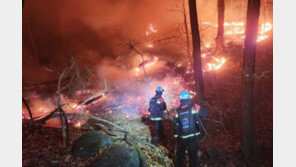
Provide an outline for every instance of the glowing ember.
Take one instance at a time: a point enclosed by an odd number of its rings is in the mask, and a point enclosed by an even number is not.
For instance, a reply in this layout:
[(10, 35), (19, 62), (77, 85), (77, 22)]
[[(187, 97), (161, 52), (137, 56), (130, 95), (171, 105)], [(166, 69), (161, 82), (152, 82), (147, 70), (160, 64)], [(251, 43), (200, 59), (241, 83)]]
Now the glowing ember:
[(76, 127), (80, 128), (81, 126), (81, 122), (79, 121), (75, 124), (75, 128)]
[(40, 112), (45, 113), (47, 112), (45, 108), (44, 107), (40, 107), (39, 110)]
[(206, 69), (209, 71), (211, 71), (219, 69), (225, 64), (226, 60), (226, 59), (222, 57), (221, 59), (215, 58), (217, 57), (213, 57), (213, 58), (215, 61), (215, 63), (207, 63), (208, 68)]
[(257, 38), (257, 42), (263, 41), (264, 40), (268, 38), (268, 36), (266, 35), (259, 35)]
[(196, 92), (190, 91), (188, 92), (191, 94), (196, 95)]
[(202, 22), (202, 24), (208, 25), (212, 25), (212, 23), (207, 21), (208, 22)]
[(153, 44), (148, 44), (147, 47), (152, 48), (153, 48)]
[(157, 31), (152, 24), (149, 24), (148, 28), (149, 29), (145, 31), (145, 35), (147, 36), (151, 33), (156, 33)]
[(155, 33), (158, 31), (156, 30), (155, 29), (152, 25), (151, 23), (149, 26), (149, 28), (150, 30)]
[(261, 25), (261, 29), (260, 34), (263, 34), (271, 30), (272, 29), (272, 25), (271, 24), (267, 22), (267, 23)]

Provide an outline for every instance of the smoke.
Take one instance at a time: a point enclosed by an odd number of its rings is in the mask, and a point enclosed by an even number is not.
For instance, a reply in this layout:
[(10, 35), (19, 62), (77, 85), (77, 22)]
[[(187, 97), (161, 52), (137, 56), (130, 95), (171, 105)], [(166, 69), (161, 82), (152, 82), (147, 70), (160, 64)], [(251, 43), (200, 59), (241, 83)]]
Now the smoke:
[[(182, 60), (187, 59), (184, 29), (175, 29), (182, 26), (183, 20), (183, 12), (179, 11), (182, 0), (163, 0), (159, 1), (153, 0), (74, 0), (49, 1), (27, 0), (23, 10), (23, 85), (27, 85), (27, 83), (34, 83), (36, 84), (56, 80), (59, 76), (61, 72), (67, 65), (70, 58), (73, 57), (78, 65), (91, 70), (95, 74), (96, 78), (91, 81), (99, 88), (103, 87), (103, 78), (105, 78), (109, 84), (114, 85), (121, 83), (123, 79), (129, 80), (135, 77), (135, 70), (142, 61), (140, 56), (130, 49), (127, 43), (131, 41), (137, 44), (137, 48), (146, 56), (144, 60), (149, 60), (154, 56), (158, 56), (157, 68), (148, 69), (148, 73), (153, 73), (159, 70), (167, 70), (167, 64)], [(217, 0), (197, 0), (197, 6), (199, 21), (211, 21), (214, 25), (217, 21)], [(245, 17), (247, 0), (225, 0), (225, 20), (243, 20)], [(214, 41), (216, 34), (214, 29), (201, 30), (202, 42), (209, 39)], [(148, 37), (145, 36), (145, 31), (151, 23), (158, 32)], [(147, 42), (153, 43), (154, 48), (147, 48)], [(185, 0), (186, 4), (186, 10), (188, 15), (188, 7), (187, 0)], [(140, 77), (143, 81), (143, 74), (141, 70)], [(174, 38), (165, 39), (172, 36)], [(187, 20), (189, 24), (189, 16)]]

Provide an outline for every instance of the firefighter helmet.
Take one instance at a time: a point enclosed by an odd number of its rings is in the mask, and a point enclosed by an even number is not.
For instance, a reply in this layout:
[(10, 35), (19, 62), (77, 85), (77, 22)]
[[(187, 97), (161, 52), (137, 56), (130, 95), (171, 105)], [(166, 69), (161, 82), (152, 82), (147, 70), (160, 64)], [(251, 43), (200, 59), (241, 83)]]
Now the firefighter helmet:
[(186, 91), (182, 91), (179, 95), (179, 99), (190, 99), (190, 94)]
[(165, 90), (163, 88), (159, 86), (160, 87), (157, 87), (155, 91), (158, 92), (163, 92)]

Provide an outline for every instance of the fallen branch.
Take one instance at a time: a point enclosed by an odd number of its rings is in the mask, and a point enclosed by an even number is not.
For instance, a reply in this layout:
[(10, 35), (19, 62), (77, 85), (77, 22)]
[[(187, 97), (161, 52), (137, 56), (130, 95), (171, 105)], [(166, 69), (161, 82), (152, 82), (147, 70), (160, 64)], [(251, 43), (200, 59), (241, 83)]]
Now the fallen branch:
[(105, 89), (102, 90), (92, 96), (82, 103), (81, 106), (80, 112), (82, 115), (83, 111), (83, 108), (84, 104), (85, 104), (93, 99), (97, 96), (102, 94), (108, 91), (108, 89), (107, 84), (105, 79), (104, 78)]
[(32, 124), (45, 124), (45, 122), (51, 118), (53, 114), (55, 114), (58, 110), (58, 109), (57, 107), (54, 111), (50, 112), (51, 113), (46, 116), (42, 118), (37, 120), (35, 119), (34, 121), (30, 122), (24, 122), (23, 125)]
[[(65, 118), (73, 116), (89, 118), (112, 126), (113, 127), (118, 128), (116, 129), (111, 129), (102, 124), (97, 123), (94, 125), (97, 125), (101, 127), (102, 129), (108, 133), (114, 135), (110, 132), (120, 132), (124, 133), (124, 137), (112, 137), (113, 140), (125, 140), (130, 139), (134, 140), (139, 143), (141, 143), (147, 146), (156, 150), (160, 158), (160, 152), (158, 148), (152, 144), (146, 141), (146, 138), (137, 137), (130, 134), (130, 133), (119, 126), (107, 120), (93, 116), (88, 115), (81, 113), (66, 113), (62, 111), (62, 113)], [(35, 120), (31, 123), (45, 123), (47, 120), (60, 117), (60, 112), (59, 114), (55, 113), (58, 111), (58, 108), (52, 112), (47, 116), (39, 120)], [(65, 125), (68, 126), (67, 124)], [(66, 128), (69, 129), (68, 127)], [(67, 120), (66, 122), (68, 122)], [(67, 132), (68, 134), (68, 131)]]
[[(113, 129), (107, 129), (110, 131), (115, 131), (124, 133), (130, 138), (136, 140), (141, 143), (153, 148), (159, 151), (157, 147), (146, 141), (145, 140), (145, 139), (137, 137), (132, 135), (128, 132), (119, 126), (111, 122), (101, 118), (95, 117), (97, 116), (92, 116), (81, 113), (66, 113), (64, 114), (68, 117), (74, 116), (83, 117), (99, 121), (100, 122), (102, 122), (112, 126), (118, 129), (119, 130)], [(53, 114), (49, 119), (55, 118), (59, 117), (59, 114)], [(116, 138), (119, 139), (124, 139), (124, 137), (122, 138)], [(40, 120), (37, 120), (33, 122), (37, 122)], [(103, 126), (107, 128), (107, 127), (103, 125)]]
[(33, 121), (33, 119), (31, 111), (25, 99), (23, 97), (22, 100), (26, 107), (28, 111), (30, 116), (30, 120)]
[[(66, 113), (64, 114), (68, 117), (74, 116), (83, 117), (99, 121), (100, 122), (102, 122), (112, 126), (118, 129), (122, 132), (128, 133), (128, 132), (124, 130), (124, 129), (117, 125), (111, 122), (101, 118), (94, 116), (88, 115), (81, 113)], [(46, 120), (40, 119), (42, 120), (34, 120), (33, 123), (42, 123), (50, 119), (59, 117), (59, 115), (55, 113), (53, 113), (49, 116), (47, 116)]]

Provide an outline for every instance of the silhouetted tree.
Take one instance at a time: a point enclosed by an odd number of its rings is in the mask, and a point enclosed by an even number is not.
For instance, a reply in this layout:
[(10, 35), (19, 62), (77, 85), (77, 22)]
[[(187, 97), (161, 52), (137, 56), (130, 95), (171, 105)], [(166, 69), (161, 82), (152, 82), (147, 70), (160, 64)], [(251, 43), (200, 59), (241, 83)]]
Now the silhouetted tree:
[(254, 85), (254, 71), (255, 67), (256, 47), (257, 34), (258, 28), (258, 24), (260, 9), (260, 0), (248, 0), (247, 14), (246, 29), (246, 34), (243, 59), (242, 95), (242, 148), (244, 155), (245, 160), (248, 162), (254, 162), (256, 154), (255, 147), (256, 149), (256, 141), (254, 124), (253, 117), (253, 108), (252, 100)]
[(204, 88), (203, 83), (202, 68), (201, 57), (200, 40), (199, 29), (197, 13), (196, 6), (196, 0), (189, 0), (190, 21), (192, 35), (193, 51), (194, 72), (195, 83), (196, 87), (197, 95), (196, 97), (198, 102), (201, 103), (203, 102), (204, 98)]

